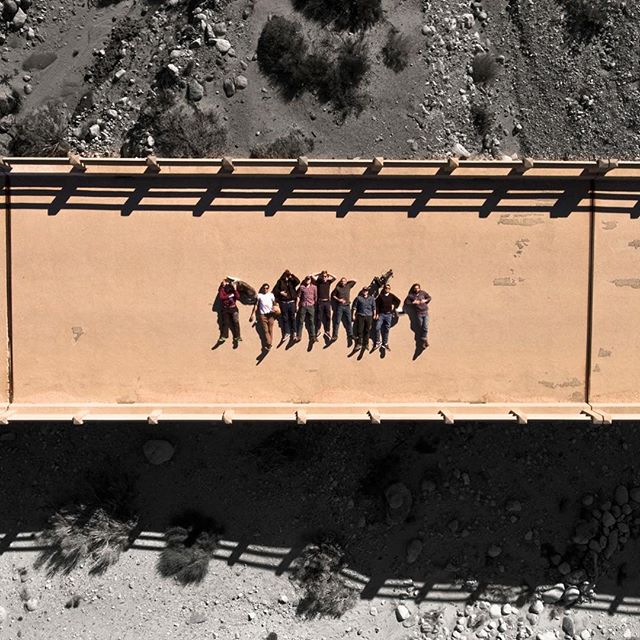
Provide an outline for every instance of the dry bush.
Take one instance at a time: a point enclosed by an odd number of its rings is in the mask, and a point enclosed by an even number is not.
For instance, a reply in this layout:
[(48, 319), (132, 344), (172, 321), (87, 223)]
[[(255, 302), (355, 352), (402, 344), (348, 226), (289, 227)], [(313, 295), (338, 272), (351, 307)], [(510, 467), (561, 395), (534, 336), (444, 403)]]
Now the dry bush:
[(65, 104), (57, 101), (50, 101), (35, 111), (28, 113), (18, 122), (14, 126), (11, 132), (12, 139), (9, 145), (10, 154), (16, 156), (36, 157), (34, 156), (53, 157), (66, 155), (70, 148), (66, 138), (69, 126), (69, 115)]
[(195, 512), (187, 512), (178, 519), (174, 523), (165, 533), (166, 545), (159, 558), (157, 568), (161, 576), (174, 578), (183, 585), (199, 583), (206, 577), (210, 562), (218, 546), (221, 529), (212, 519), (206, 518)]
[(211, 110), (201, 110), (186, 104), (180, 104), (159, 113), (153, 127), (153, 133), (155, 140), (157, 154), (166, 157), (178, 157), (201, 158), (218, 156), (223, 153), (226, 142), (226, 130), (220, 121), (218, 114)]
[(287, 135), (278, 137), (273, 142), (258, 144), (251, 148), (250, 158), (296, 158), (306, 154), (313, 150), (314, 142), (312, 138), (306, 137), (300, 129), (293, 129)]
[(607, 25), (610, 16), (614, 8), (613, 0), (564, 0), (564, 4), (566, 9), (569, 29), (577, 39), (588, 39), (597, 33), (602, 31)]
[(292, 580), (303, 589), (303, 595), (298, 604), (297, 613), (310, 618), (321, 617), (331, 617), (338, 618), (355, 605), (356, 597), (356, 589), (348, 583), (340, 573), (346, 566), (344, 551), (335, 540), (328, 538), (321, 541), (307, 545), (296, 562), (292, 576)]
[(294, 8), (302, 13), (306, 17), (326, 25), (332, 23), (339, 30), (359, 31), (368, 29), (377, 23), (382, 18), (382, 9), (381, 0), (293, 0)]
[(58, 510), (50, 519), (47, 527), (39, 537), (45, 547), (36, 562), (36, 567), (46, 567), (50, 575), (60, 572), (67, 574), (82, 563), (88, 564), (90, 573), (101, 574), (118, 561), (122, 552), (130, 547), (138, 534), (138, 517), (132, 510), (133, 494), (133, 483), (128, 476), (103, 476), (92, 486), (93, 494), (88, 500), (74, 503)]
[(400, 33), (395, 29), (391, 29), (388, 33), (386, 42), (382, 50), (383, 61), (386, 66), (397, 73), (403, 71), (407, 66), (409, 61), (410, 45), (410, 40), (407, 36)]
[(474, 128), (479, 135), (483, 136), (490, 132), (493, 126), (495, 119), (495, 115), (489, 104), (484, 102), (474, 102), (471, 106), (471, 115)]
[(286, 19), (280, 16), (275, 16), (264, 25), (258, 41), (257, 50), (258, 65), (261, 71), (279, 85), (287, 99), (292, 99), (301, 95), (305, 91), (313, 88), (313, 79), (309, 77), (305, 64), (307, 53), (307, 44), (300, 24)]
[(499, 65), (494, 56), (489, 53), (480, 53), (475, 56), (472, 63), (472, 75), (473, 79), (476, 84), (486, 84), (491, 82), (496, 79), (499, 73)]

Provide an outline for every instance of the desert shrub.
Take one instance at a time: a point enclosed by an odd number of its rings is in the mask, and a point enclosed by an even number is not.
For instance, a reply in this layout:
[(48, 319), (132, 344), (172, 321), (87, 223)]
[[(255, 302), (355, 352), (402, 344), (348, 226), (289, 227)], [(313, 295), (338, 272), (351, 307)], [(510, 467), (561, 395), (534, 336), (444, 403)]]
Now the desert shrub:
[(472, 63), (472, 75), (473, 79), (476, 84), (486, 84), (496, 79), (499, 72), (499, 65), (494, 56), (489, 53), (480, 53), (475, 56)]
[(388, 34), (386, 42), (382, 50), (383, 61), (386, 66), (397, 73), (403, 70), (407, 67), (409, 61), (410, 41), (408, 37), (399, 33), (396, 29), (391, 29)]
[(567, 14), (569, 28), (577, 38), (587, 38), (603, 30), (606, 26), (613, 8), (611, 0), (563, 0)]
[(484, 102), (474, 102), (471, 106), (471, 111), (472, 123), (477, 133), (483, 136), (490, 132), (493, 126), (495, 118), (495, 115), (489, 104)]
[(292, 576), (292, 580), (304, 591), (297, 608), (297, 613), (311, 618), (318, 617), (331, 617), (338, 618), (355, 605), (356, 591), (340, 573), (346, 566), (345, 554), (341, 546), (333, 538), (326, 538), (318, 542), (307, 545), (296, 562)]
[(360, 39), (353, 39), (349, 38), (343, 42), (339, 48), (331, 73), (326, 76), (323, 85), (320, 89), (320, 98), (331, 102), (337, 110), (344, 114), (352, 112), (359, 113), (364, 108), (365, 96), (359, 91), (359, 87), (370, 67), (368, 56), (368, 50), (365, 43)]
[(174, 578), (183, 585), (198, 583), (204, 579), (208, 572), (209, 564), (218, 546), (221, 529), (213, 520), (194, 512), (187, 512), (175, 521), (165, 534), (166, 544), (159, 557), (157, 568), (161, 576)]
[(275, 16), (264, 25), (258, 41), (257, 50), (258, 64), (261, 72), (279, 84), (288, 100), (296, 97), (312, 87), (312, 81), (308, 76), (305, 65), (307, 46), (300, 24), (286, 19), (280, 16)]
[(368, 29), (378, 22), (382, 16), (381, 0), (293, 0), (294, 8), (310, 19), (326, 24), (333, 23), (336, 28), (340, 30), (360, 31)]
[(255, 158), (296, 158), (313, 150), (314, 142), (312, 138), (306, 137), (302, 131), (298, 129), (293, 129), (286, 135), (277, 138), (271, 142), (255, 145), (251, 150), (250, 157)]
[(28, 113), (18, 122), (14, 126), (11, 132), (12, 138), (9, 145), (10, 153), (15, 156), (25, 156), (30, 157), (37, 156), (52, 157), (64, 155), (71, 149), (66, 139), (69, 126), (69, 115), (65, 104), (55, 101), (50, 101), (35, 111)]
[(203, 110), (183, 102), (175, 103), (173, 95), (170, 91), (162, 91), (158, 95), (164, 97), (159, 102), (153, 101), (141, 114), (137, 122), (128, 132), (120, 154), (125, 157), (140, 157), (146, 155), (146, 131), (154, 137), (156, 154), (165, 157), (187, 157), (200, 158), (220, 156), (223, 152), (226, 144), (226, 130), (217, 113), (212, 110)]
[(89, 564), (90, 573), (100, 574), (116, 563), (122, 552), (130, 547), (138, 534), (138, 517), (132, 510), (133, 496), (133, 483), (129, 476), (123, 475), (118, 476), (108, 475), (98, 479), (92, 486), (92, 495), (82, 501), (75, 502), (56, 511), (49, 521), (47, 526), (40, 536), (40, 540), (45, 547), (36, 562), (36, 567), (46, 567), (49, 574), (68, 573), (83, 563)]

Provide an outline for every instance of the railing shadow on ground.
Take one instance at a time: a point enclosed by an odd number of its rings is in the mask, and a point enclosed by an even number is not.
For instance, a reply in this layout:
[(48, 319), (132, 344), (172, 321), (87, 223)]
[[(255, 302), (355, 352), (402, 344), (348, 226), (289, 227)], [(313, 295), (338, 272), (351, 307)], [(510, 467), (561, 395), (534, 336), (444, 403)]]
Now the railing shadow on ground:
[[(565, 217), (573, 213), (590, 211), (591, 181), (582, 179), (505, 177), (501, 178), (466, 178), (460, 177), (402, 178), (363, 176), (336, 177), (236, 176), (111, 176), (78, 174), (56, 175), (25, 175), (10, 176), (11, 211), (44, 211), (53, 216), (65, 211), (83, 210), (119, 212), (123, 217), (142, 212), (187, 213), (196, 217), (218, 212), (254, 212), (273, 217), (279, 213), (312, 211), (335, 214), (336, 218), (359, 212), (393, 212), (412, 217), (430, 213), (465, 212), (484, 217), (497, 213), (545, 213), (553, 217)], [(602, 197), (607, 198), (607, 192), (619, 189), (631, 191), (637, 181), (603, 182)], [(635, 206), (636, 216), (640, 208)]]
[[(44, 529), (49, 515), (80, 493), (81, 481), (107, 460), (117, 459), (121, 472), (136, 477), (136, 504), (142, 530), (132, 548), (155, 555), (163, 545), (163, 533), (173, 518), (188, 507), (220, 521), (226, 529), (215, 559), (231, 566), (238, 564), (287, 576), (306, 541), (318, 531), (332, 531), (342, 541), (349, 560), (348, 577), (359, 586), (361, 598), (395, 598), (409, 591), (416, 602), (524, 599), (538, 586), (563, 580), (549, 558), (549, 550), (563, 555), (584, 509), (581, 497), (594, 494), (597, 501), (610, 499), (618, 484), (638, 482), (635, 460), (640, 434), (635, 424), (603, 426), (568, 423), (542, 423), (537, 425), (416, 423), (365, 425), (345, 423), (295, 427), (264, 423), (223, 425), (163, 424), (158, 425), (100, 424), (82, 427), (54, 424), (2, 427), (16, 439), (0, 441), (0, 466), (3, 470), (0, 518), (0, 553), (40, 553), (44, 550), (35, 532)], [(640, 614), (640, 571), (634, 560), (639, 541), (633, 538), (615, 556), (596, 586), (597, 598), (581, 607), (632, 614)], [(403, 482), (412, 492), (413, 504), (404, 522), (393, 524), (387, 519), (383, 490), (394, 482)], [(176, 447), (172, 461), (158, 467), (146, 463), (141, 447), (148, 438), (168, 439)], [(415, 537), (423, 541), (423, 552), (414, 564), (405, 562), (405, 545)], [(502, 549), (498, 558), (490, 558), (486, 550), (497, 543)], [(522, 506), (518, 512), (504, 506), (516, 498)], [(620, 580), (621, 566), (627, 575)]]

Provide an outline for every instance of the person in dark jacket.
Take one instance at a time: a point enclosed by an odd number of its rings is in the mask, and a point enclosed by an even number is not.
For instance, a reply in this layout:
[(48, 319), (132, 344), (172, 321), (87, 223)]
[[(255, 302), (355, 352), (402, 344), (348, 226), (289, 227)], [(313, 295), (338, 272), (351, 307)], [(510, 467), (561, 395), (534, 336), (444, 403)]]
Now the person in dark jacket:
[(294, 340), (296, 335), (296, 304), (298, 289), (301, 281), (291, 271), (287, 269), (283, 273), (277, 282), (274, 288), (274, 294), (276, 299), (280, 306), (281, 312), (280, 318), (283, 335), (282, 340), (284, 341), (288, 339)]
[(428, 305), (431, 300), (431, 296), (425, 291), (421, 287), (419, 283), (415, 283), (411, 288), (405, 300), (404, 304), (407, 309), (412, 312), (415, 317), (417, 335), (415, 339), (421, 343), (422, 348), (426, 349), (429, 345), (428, 340), (428, 334), (429, 318)]
[(330, 289), (331, 285), (337, 278), (331, 274), (330, 275), (326, 269), (312, 276), (312, 279), (317, 288), (317, 298), (315, 324), (316, 330), (316, 336), (319, 336), (322, 326), (324, 326), (324, 334), (327, 339), (330, 339), (331, 313), (331, 300)]
[(242, 339), (240, 333), (239, 312), (237, 304), (240, 297), (237, 287), (231, 282), (225, 280), (220, 283), (218, 295), (221, 305), (221, 334), (218, 342), (223, 343), (228, 337), (230, 328), (233, 336), (234, 348)]
[(348, 339), (349, 347), (353, 339), (353, 333), (352, 320), (350, 310), (351, 303), (350, 298), (351, 294), (351, 290), (357, 282), (353, 280), (348, 280), (343, 276), (333, 289), (331, 296), (333, 307), (332, 342), (337, 341), (339, 328), (341, 322), (344, 324)]
[(355, 348), (369, 349), (368, 348), (373, 322), (376, 318), (376, 308), (375, 299), (370, 294), (368, 288), (363, 288), (355, 299), (352, 305), (352, 319), (355, 324)]
[(392, 324), (394, 315), (402, 302), (391, 291), (391, 286), (387, 283), (376, 299), (376, 309), (378, 317), (376, 324), (375, 341), (374, 348), (381, 347), (380, 338), (382, 335), (382, 348), (391, 351), (388, 343), (389, 331)]

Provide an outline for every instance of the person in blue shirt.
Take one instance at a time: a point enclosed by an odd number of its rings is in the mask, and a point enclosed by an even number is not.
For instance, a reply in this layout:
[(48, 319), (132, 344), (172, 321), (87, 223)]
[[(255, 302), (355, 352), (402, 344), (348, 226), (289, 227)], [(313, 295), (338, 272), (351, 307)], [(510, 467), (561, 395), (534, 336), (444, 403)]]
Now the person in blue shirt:
[(352, 318), (355, 325), (355, 348), (368, 349), (373, 322), (377, 317), (375, 297), (371, 296), (368, 288), (363, 288), (355, 299), (352, 305)]

